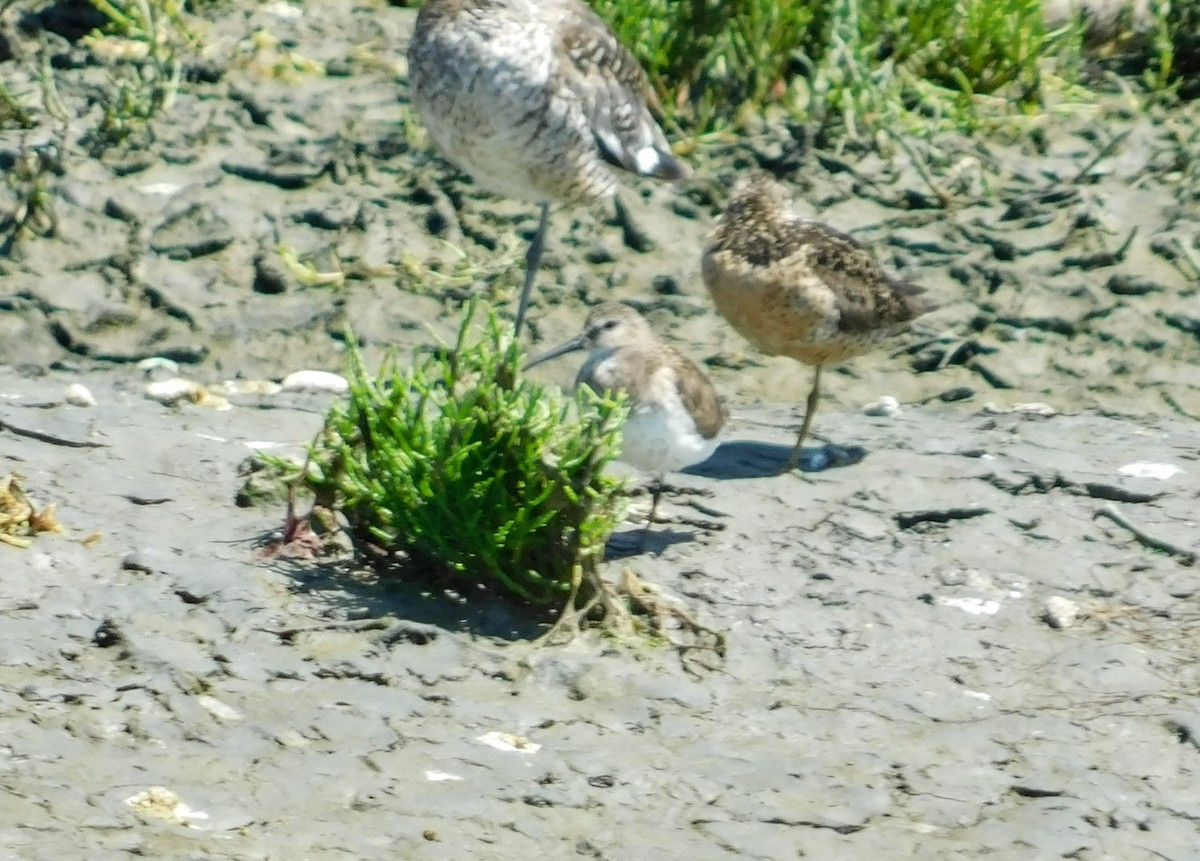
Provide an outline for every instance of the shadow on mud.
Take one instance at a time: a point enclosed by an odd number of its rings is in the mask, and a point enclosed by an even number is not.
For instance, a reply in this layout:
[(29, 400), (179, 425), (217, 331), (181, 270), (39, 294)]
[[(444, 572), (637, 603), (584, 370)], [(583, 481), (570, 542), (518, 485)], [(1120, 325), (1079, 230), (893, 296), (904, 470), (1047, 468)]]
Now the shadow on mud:
[[(719, 480), (758, 478), (778, 475), (786, 469), (792, 450), (791, 446), (748, 440), (733, 440), (722, 444), (706, 462), (683, 470), (688, 474)], [(803, 448), (798, 464), (799, 471), (816, 472), (857, 464), (866, 457), (867, 451), (863, 446), (825, 445)]]

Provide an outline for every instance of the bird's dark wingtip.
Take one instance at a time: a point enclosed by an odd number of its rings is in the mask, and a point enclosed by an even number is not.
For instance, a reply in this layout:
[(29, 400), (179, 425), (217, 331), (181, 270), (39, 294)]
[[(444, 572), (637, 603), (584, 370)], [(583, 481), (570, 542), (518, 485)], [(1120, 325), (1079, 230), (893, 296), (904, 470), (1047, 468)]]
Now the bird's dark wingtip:
[(669, 153), (660, 152), (657, 165), (650, 175), (656, 178), (672, 181), (687, 179), (693, 172), (689, 166)]

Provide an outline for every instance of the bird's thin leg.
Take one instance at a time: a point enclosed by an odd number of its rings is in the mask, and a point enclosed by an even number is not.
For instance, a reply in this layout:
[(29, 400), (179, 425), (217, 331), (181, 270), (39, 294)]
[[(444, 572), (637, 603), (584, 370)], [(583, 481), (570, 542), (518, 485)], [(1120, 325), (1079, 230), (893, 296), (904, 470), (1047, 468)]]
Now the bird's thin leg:
[(652, 503), (646, 524), (643, 530), (641, 540), (640, 549), (644, 551), (646, 547), (650, 530), (653, 525), (658, 504), (664, 488), (664, 476), (660, 475), (655, 477), (655, 484), (652, 493)]
[(545, 235), (548, 227), (549, 203), (543, 203), (541, 207), (539, 223), (535, 234), (526, 253), (526, 271), (523, 287), (518, 306), (514, 331), (514, 339), (518, 339), (522, 328), (528, 307), (535, 277), (540, 265), (544, 248)]
[(795, 468), (800, 458), (803, 444), (808, 434), (818, 404), (820, 388), (821, 365), (817, 365), (812, 388), (808, 396), (806, 406), (806, 413), (795, 445), (792, 451), (785, 471), (789, 471)]

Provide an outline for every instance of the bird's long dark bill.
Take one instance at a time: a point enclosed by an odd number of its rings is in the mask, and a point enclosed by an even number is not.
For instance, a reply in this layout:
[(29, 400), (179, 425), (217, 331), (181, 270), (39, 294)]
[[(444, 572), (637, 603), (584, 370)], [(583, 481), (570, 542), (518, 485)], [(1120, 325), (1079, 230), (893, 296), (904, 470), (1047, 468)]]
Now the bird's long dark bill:
[(573, 339), (538, 356), (532, 359), (525, 364), (523, 370), (528, 370), (535, 366), (568, 353), (585, 349), (585, 339), (581, 336)]

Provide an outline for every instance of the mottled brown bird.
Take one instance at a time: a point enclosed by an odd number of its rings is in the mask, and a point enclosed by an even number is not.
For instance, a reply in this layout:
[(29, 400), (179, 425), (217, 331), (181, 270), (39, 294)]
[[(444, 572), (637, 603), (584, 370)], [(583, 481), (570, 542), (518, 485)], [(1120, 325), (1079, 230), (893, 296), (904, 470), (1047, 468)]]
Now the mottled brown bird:
[(643, 70), (611, 30), (582, 0), (429, 0), (420, 9), (408, 53), (412, 99), (439, 151), (451, 162), (494, 193), (541, 204), (539, 224), (526, 256), (526, 275), (516, 317), (516, 332), (519, 336), (542, 253), (550, 203), (591, 204), (614, 197), (619, 185), (612, 164), (640, 175), (672, 180), (687, 176), (689, 169), (675, 158), (651, 110), (658, 107)]
[(889, 275), (863, 246), (851, 237), (818, 222), (794, 215), (784, 189), (767, 175), (755, 173), (737, 180), (728, 204), (703, 249), (702, 276), (719, 313), (756, 348), (769, 355), (784, 355), (815, 366), (814, 382), (807, 399), (806, 413), (786, 468), (795, 468), (819, 402), (821, 368), (861, 355), (905, 329), (912, 320), (937, 307), (923, 295), (922, 289)]
[(648, 525), (652, 524), (662, 490), (664, 474), (706, 461), (718, 447), (726, 416), (712, 383), (697, 365), (673, 347), (659, 340), (643, 317), (630, 307), (608, 301), (591, 309), (580, 335), (528, 362), (527, 368), (579, 349), (589, 353), (577, 376), (576, 385), (585, 385), (599, 392), (616, 391), (627, 394), (630, 413), (623, 429), (621, 460), (656, 476)]

